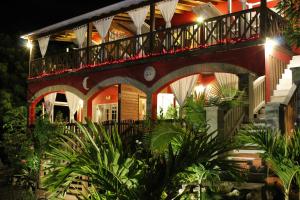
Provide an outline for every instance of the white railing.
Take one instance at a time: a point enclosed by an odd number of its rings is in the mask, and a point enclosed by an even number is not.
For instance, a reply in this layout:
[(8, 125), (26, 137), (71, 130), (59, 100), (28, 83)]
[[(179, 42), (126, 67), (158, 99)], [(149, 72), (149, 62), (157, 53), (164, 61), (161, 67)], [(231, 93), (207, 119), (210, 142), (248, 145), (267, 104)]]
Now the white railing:
[(265, 107), (265, 98), (266, 94), (265, 93), (265, 89), (266, 85), (265, 76), (262, 76), (258, 78), (253, 82), (253, 95), (254, 95), (253, 99), (254, 109), (253, 113), (256, 114), (264, 105)]
[(234, 134), (234, 133), (237, 129), (241, 123), (244, 117), (245, 113), (245, 109), (243, 105), (239, 105), (230, 109), (224, 116), (224, 133), (227, 137), (228, 135), (230, 136)]

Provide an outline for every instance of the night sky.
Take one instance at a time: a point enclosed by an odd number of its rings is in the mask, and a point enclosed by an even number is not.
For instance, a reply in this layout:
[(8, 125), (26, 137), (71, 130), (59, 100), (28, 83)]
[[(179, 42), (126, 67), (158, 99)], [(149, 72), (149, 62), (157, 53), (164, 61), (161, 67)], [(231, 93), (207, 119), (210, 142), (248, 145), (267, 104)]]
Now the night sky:
[(89, 12), (114, 3), (121, 2), (116, 0), (78, 0), (74, 1), (68, 0), (29, 0), (25, 1), (21, 0), (16, 1), (12, 0), (2, 0), (0, 3), (0, 17), (1, 27), (0, 32), (10, 33), (21, 34), (27, 33), (64, 20), (73, 17)]

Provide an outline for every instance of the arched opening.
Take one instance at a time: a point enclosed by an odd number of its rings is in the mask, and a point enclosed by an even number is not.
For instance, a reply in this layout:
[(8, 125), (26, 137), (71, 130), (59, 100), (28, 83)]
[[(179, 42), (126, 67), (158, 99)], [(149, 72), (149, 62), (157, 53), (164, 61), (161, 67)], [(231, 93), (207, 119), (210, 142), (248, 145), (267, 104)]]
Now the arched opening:
[(206, 100), (218, 97), (225, 98), (233, 98), (238, 90), (239, 88), (239, 79), (237, 75), (230, 73), (208, 72), (204, 72), (202, 73), (192, 73), (185, 76), (175, 76), (173, 80), (170, 80), (156, 91), (152, 94), (154, 94), (154, 107), (152, 107), (154, 117), (169, 119), (174, 117), (178, 113), (179, 107), (183, 106), (187, 98), (192, 95), (204, 95)]
[(91, 96), (88, 100), (88, 110), (87, 115), (92, 121), (101, 123), (108, 121), (124, 121), (131, 120), (135, 121), (140, 120), (144, 120), (146, 117), (146, 101), (147, 97), (145, 93), (139, 89), (129, 84), (124, 83), (122, 84), (115, 84), (101, 88)]
[(67, 123), (77, 121), (83, 121), (83, 95), (74, 89), (73, 88), (69, 90), (67, 86), (52, 86), (54, 87), (45, 88), (34, 95), (31, 102), (29, 110), (30, 110), (29, 115), (29, 120), (30, 124), (33, 124), (37, 116), (46, 117), (52, 122), (58, 121)]

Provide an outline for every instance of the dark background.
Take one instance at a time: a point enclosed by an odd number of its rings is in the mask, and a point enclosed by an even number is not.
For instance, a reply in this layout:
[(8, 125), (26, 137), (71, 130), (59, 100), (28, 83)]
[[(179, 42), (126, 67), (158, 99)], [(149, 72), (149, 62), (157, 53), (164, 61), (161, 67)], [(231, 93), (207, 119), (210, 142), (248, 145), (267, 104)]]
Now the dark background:
[(110, 5), (114, 3), (121, 2), (116, 0), (77, 0), (73, 1), (69, 0), (8, 0), (2, 0), (0, 3), (0, 19), (1, 25), (0, 32), (15, 34), (24, 34), (53, 24), (85, 13), (91, 11), (98, 9), (105, 6)]

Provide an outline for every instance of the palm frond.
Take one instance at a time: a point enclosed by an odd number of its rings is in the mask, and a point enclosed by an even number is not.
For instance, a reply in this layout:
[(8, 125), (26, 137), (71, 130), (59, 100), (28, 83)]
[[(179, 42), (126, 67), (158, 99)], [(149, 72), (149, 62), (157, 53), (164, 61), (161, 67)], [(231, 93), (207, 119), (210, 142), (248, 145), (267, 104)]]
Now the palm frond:
[(137, 167), (138, 163), (134, 158), (125, 157), (122, 152), (122, 147), (121, 140), (116, 131), (111, 134), (108, 134), (103, 127), (97, 126), (88, 120), (87, 126), (84, 126), (78, 123), (77, 125), (80, 130), (81, 135), (67, 135), (61, 138), (60, 144), (61, 144), (60, 148), (54, 148), (47, 155), (51, 161), (49, 169), (51, 172), (45, 178), (43, 182), (44, 186), (55, 196), (59, 196), (68, 190), (73, 181), (80, 178), (82, 176), (88, 176), (90, 182), (98, 193), (102, 196), (108, 195), (112, 198), (118, 198), (125, 199), (125, 197), (136, 198), (136, 190), (138, 183), (138, 178), (142, 170)]

